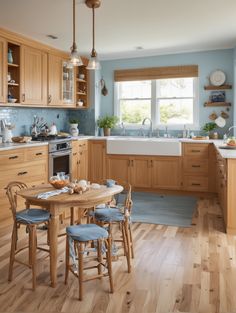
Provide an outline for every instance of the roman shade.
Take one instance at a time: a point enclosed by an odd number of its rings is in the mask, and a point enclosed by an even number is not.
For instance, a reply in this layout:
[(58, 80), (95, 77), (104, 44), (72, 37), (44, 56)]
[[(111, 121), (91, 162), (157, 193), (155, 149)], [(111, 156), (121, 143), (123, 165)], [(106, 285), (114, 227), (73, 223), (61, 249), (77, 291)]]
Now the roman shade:
[(179, 66), (159, 67), (145, 68), (135, 69), (115, 70), (114, 73), (114, 82), (129, 81), (145, 80), (164, 79), (170, 78), (193, 77), (198, 77), (198, 65), (189, 65), (185, 66)]

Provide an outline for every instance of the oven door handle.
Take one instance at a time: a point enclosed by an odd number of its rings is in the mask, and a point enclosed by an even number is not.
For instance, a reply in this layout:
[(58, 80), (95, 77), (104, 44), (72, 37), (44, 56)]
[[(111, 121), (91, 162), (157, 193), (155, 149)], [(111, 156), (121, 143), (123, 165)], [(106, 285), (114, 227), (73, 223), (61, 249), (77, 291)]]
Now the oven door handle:
[(50, 154), (51, 157), (66, 156), (71, 154), (71, 151), (67, 152), (69, 151), (65, 152), (61, 152), (53, 153)]

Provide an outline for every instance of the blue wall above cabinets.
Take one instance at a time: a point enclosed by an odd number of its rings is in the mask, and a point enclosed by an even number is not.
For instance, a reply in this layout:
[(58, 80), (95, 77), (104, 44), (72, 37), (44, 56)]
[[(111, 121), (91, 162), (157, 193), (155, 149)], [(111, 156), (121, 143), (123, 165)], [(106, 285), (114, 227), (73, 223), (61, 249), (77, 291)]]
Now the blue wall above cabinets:
[[(225, 109), (224, 107), (216, 108), (218, 107), (204, 108), (204, 102), (208, 100), (211, 91), (205, 91), (203, 86), (209, 84), (208, 78), (211, 72), (217, 69), (220, 69), (226, 73), (227, 79), (227, 83), (233, 84), (234, 72), (234, 49), (226, 49), (224, 50), (220, 50), (201, 52), (177, 54), (138, 58), (103, 61), (102, 64), (102, 70), (101, 75), (105, 81), (109, 92), (107, 96), (101, 96), (101, 115), (113, 114), (114, 98), (114, 79), (113, 81), (114, 70), (136, 68), (170, 66), (183, 65), (199, 65), (199, 114), (200, 128), (207, 122), (209, 122), (208, 116), (214, 111), (218, 113)], [(221, 132), (224, 133), (229, 126), (233, 124), (233, 91), (228, 89), (226, 92), (226, 97), (227, 101), (232, 103), (229, 114), (230, 116), (225, 127)], [(235, 63), (236, 61), (236, 50), (235, 52)]]

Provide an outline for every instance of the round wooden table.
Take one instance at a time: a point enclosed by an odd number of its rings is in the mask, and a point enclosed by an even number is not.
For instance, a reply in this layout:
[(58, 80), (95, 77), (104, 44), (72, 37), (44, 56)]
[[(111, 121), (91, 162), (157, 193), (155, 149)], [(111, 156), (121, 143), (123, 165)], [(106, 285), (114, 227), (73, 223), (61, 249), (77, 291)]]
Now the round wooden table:
[(41, 185), (19, 191), (18, 195), (22, 196), (26, 201), (26, 207), (28, 208), (33, 205), (39, 206), (46, 209), (50, 212), (51, 216), (49, 224), (50, 248), (50, 268), (51, 286), (54, 287), (56, 286), (57, 278), (57, 266), (58, 244), (57, 237), (58, 239), (59, 223), (59, 215), (65, 211), (69, 207), (77, 207), (82, 210), (91, 208), (103, 203), (106, 203), (112, 200), (113, 196), (123, 191), (123, 187), (119, 185), (115, 185), (112, 187), (101, 186), (101, 188), (97, 189), (91, 189), (82, 194), (74, 194), (70, 195), (67, 193), (62, 193), (62, 194), (50, 197), (47, 199), (38, 199), (37, 196), (42, 193), (55, 190), (51, 185)]

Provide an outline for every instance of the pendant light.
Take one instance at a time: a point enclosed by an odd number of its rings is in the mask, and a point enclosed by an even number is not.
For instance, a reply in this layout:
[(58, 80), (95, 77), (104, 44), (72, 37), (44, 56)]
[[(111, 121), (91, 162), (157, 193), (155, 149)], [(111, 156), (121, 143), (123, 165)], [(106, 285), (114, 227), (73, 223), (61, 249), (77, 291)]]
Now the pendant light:
[(95, 9), (100, 7), (101, 3), (101, 0), (86, 0), (85, 2), (87, 6), (87, 7), (92, 8), (92, 18), (93, 16), (92, 23), (92, 31), (93, 29), (92, 38), (93, 44), (89, 62), (87, 68), (89, 70), (98, 70), (101, 68), (100, 63), (97, 57), (97, 53), (95, 49)]
[(83, 65), (83, 63), (78, 53), (77, 46), (75, 40), (75, 0), (73, 0), (73, 43), (71, 49), (70, 58), (70, 62), (69, 60), (70, 65), (74, 66), (78, 66)]

